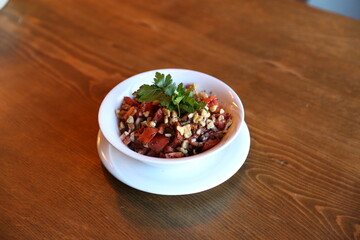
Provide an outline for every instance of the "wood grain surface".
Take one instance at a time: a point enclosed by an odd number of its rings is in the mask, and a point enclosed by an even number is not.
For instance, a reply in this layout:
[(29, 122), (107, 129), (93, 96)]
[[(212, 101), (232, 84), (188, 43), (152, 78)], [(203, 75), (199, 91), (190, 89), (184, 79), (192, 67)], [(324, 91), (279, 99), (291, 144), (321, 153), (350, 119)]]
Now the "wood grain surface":
[[(12, 0), (0, 13), (0, 239), (312, 239), (360, 239), (360, 21), (310, 8), (301, 3), (285, 0), (242, 0), (206, 1), (184, 0), (157, 1), (73, 0), (60, 1), (40, 0)], [(182, 196), (162, 196), (142, 192), (127, 186), (114, 178), (102, 165), (96, 149), (96, 138), (98, 131), (97, 114), (100, 103), (110, 89), (126, 78), (141, 72), (160, 68), (183, 68), (201, 71), (219, 78), (232, 87), (242, 99), (251, 136), (251, 150), (245, 164), (231, 179), (219, 186), (201, 193)]]

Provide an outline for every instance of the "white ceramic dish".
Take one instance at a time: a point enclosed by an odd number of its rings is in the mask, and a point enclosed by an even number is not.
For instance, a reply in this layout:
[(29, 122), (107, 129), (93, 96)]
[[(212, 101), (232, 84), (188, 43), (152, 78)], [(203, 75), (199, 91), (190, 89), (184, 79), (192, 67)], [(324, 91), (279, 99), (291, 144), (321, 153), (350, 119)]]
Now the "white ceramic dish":
[(238, 171), (245, 161), (250, 148), (250, 134), (247, 126), (245, 123), (239, 134), (231, 144), (227, 148), (217, 152), (207, 159), (206, 165), (188, 165), (182, 168), (165, 168), (155, 167), (136, 160), (122, 153), (113, 147), (106, 139), (100, 130), (98, 135), (97, 144), (99, 155), (103, 164), (112, 175), (122, 182), (136, 189), (146, 192), (163, 195), (179, 195), (192, 194), (210, 189), (226, 181)]
[[(238, 96), (231, 88), (221, 81), (209, 75), (196, 71), (181, 69), (159, 69), (138, 74), (123, 81), (112, 89), (107, 95), (100, 106), (99, 113), (99, 121), (100, 129), (104, 136), (113, 147), (130, 157), (148, 164), (160, 167), (172, 167), (179, 168), (189, 164), (193, 165), (198, 163), (205, 164), (212, 155), (224, 149), (236, 138), (244, 124), (244, 111), (243, 106)], [(115, 114), (115, 110), (119, 108), (122, 101), (125, 96), (130, 96), (143, 84), (152, 84), (156, 71), (166, 75), (171, 74), (175, 84), (184, 83), (184, 85), (196, 83), (198, 91), (206, 91), (218, 97), (220, 104), (222, 104), (226, 112), (231, 112), (233, 123), (228, 132), (221, 141), (221, 142), (211, 149), (202, 153), (188, 157), (173, 159), (158, 158), (146, 156), (135, 152), (126, 146), (121, 140), (119, 136), (118, 121)]]

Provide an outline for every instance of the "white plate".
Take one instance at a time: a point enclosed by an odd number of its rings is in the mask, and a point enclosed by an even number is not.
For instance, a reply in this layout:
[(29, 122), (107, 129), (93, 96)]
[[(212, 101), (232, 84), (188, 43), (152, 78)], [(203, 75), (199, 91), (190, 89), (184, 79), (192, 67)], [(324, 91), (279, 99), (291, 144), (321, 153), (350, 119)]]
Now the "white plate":
[(237, 137), (229, 146), (208, 159), (208, 164), (199, 166), (190, 166), (180, 169), (155, 167), (131, 158), (115, 149), (106, 139), (100, 131), (98, 135), (97, 144), (99, 155), (106, 169), (115, 177), (122, 182), (136, 189), (146, 192), (163, 195), (180, 195), (191, 194), (207, 190), (219, 185), (227, 180), (237, 172), (246, 160), (250, 147), (250, 134), (247, 125), (245, 124)]

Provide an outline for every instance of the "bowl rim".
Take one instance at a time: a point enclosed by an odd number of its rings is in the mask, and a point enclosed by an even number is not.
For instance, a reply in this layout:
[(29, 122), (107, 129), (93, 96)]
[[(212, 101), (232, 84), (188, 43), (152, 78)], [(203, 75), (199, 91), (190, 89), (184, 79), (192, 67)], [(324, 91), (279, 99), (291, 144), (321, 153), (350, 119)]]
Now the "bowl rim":
[[(133, 75), (125, 79), (112, 88), (106, 95), (102, 101), (99, 109), (98, 116), (98, 121), (100, 129), (105, 137), (114, 148), (130, 157), (140, 161), (157, 164), (161, 164), (168, 165), (184, 163), (193, 161), (201, 158), (205, 158), (218, 152), (222, 150), (230, 144), (236, 138), (244, 124), (245, 118), (245, 113), (243, 105), (239, 97), (233, 89), (225, 83), (219, 79), (215, 77), (205, 73), (194, 70), (177, 68), (163, 68), (143, 72)], [(190, 72), (197, 74), (203, 75), (208, 78), (210, 78), (218, 84), (227, 89), (233, 97), (234, 103), (240, 110), (240, 114), (239, 123), (237, 124), (233, 134), (224, 142), (222, 144), (218, 144), (212, 148), (206, 151), (192, 156), (188, 156), (179, 158), (167, 158), (153, 157), (141, 154), (134, 151), (120, 141), (116, 142), (113, 141), (111, 136), (106, 133), (108, 132), (103, 131), (104, 127), (103, 120), (102, 122), (105, 105), (120, 86), (135, 79), (147, 74), (151, 73), (165, 71), (167, 72), (172, 71)]]

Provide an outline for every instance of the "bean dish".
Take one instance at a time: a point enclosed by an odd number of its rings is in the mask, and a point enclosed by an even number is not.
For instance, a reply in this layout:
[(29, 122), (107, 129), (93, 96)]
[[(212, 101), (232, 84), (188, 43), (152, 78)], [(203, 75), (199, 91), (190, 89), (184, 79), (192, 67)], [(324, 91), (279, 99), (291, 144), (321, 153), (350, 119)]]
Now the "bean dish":
[(198, 110), (192, 112), (179, 115), (179, 112), (170, 109), (165, 106), (162, 106), (160, 101), (156, 100), (149, 102), (140, 102), (138, 98), (125, 97), (120, 107), (116, 112), (122, 142), (135, 152), (148, 156), (164, 158), (177, 158), (195, 155), (201, 153), (210, 149), (218, 144), (227, 132), (232, 123), (232, 119), (231, 114), (225, 112), (215, 95), (209, 96), (204, 92), (197, 93), (194, 85), (185, 87), (192, 90), (191, 96), (198, 101), (205, 104)]

